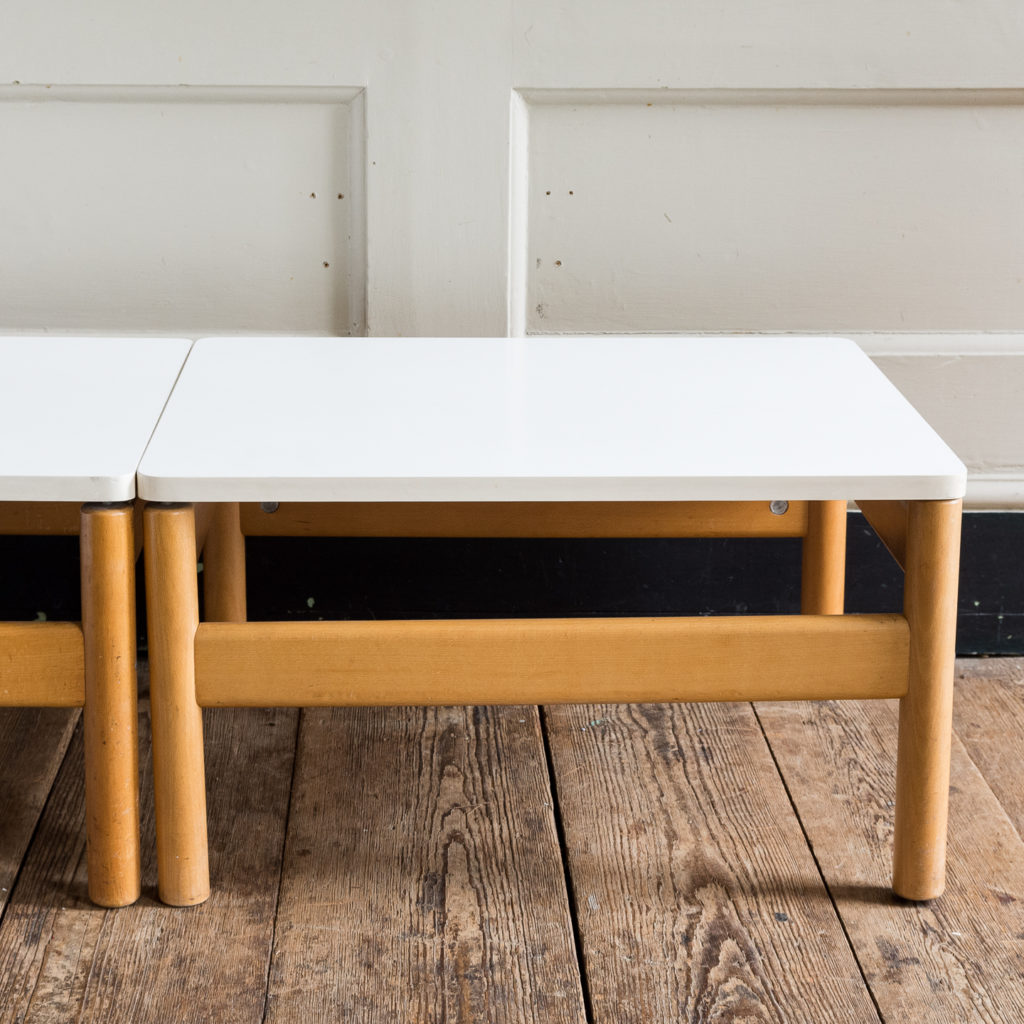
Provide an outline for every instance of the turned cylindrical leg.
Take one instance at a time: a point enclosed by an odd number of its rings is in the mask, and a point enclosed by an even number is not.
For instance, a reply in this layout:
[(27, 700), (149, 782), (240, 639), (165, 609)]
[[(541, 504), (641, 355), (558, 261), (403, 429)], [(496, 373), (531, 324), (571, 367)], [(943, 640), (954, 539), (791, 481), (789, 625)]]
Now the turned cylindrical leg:
[(246, 622), (246, 608), (245, 539), (240, 527), (238, 503), (218, 503), (212, 507), (209, 525), (203, 552), (203, 565), (205, 617), (208, 621), (224, 622)]
[(945, 882), (945, 853), (947, 821), (961, 513), (961, 500), (949, 501), (916, 501), (909, 504), (904, 609), (910, 628), (909, 690), (900, 705), (895, 821), (893, 887), (897, 894), (911, 900), (925, 900), (941, 895)]
[(91, 901), (109, 908), (133, 903), (140, 895), (140, 868), (137, 703), (133, 502), (112, 505), (86, 505), (82, 508), (80, 530), (82, 593), (82, 623), (85, 663), (84, 729), (88, 890)]
[(801, 611), (805, 614), (842, 614), (844, 609), (845, 564), (847, 501), (810, 501), (808, 505), (808, 529), (803, 541), (801, 593)]
[(159, 894), (164, 903), (181, 906), (199, 904), (209, 897), (209, 886), (202, 720), (195, 693), (194, 642), (198, 621), (195, 526), (192, 506), (148, 504), (144, 513), (147, 608), (151, 688), (152, 739)]

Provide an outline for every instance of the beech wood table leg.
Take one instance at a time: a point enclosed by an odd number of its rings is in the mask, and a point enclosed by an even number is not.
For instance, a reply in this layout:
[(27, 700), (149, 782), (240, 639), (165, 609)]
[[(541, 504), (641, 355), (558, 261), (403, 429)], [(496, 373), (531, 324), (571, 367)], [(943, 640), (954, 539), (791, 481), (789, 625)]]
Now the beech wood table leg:
[(893, 887), (896, 894), (911, 900), (926, 900), (939, 896), (944, 889), (958, 576), (962, 501), (911, 501), (908, 514), (904, 611), (910, 626), (909, 685), (900, 707), (895, 819)]
[(245, 539), (240, 528), (238, 503), (218, 503), (212, 507), (210, 521), (203, 552), (205, 617), (207, 621), (240, 623), (246, 621), (246, 590)]
[(209, 881), (202, 720), (195, 694), (194, 640), (198, 622), (198, 597), (196, 573), (195, 524), (192, 505), (148, 504), (144, 513), (147, 605), (151, 686), (152, 737), (159, 893), (162, 902), (180, 906), (199, 904), (209, 897)]
[(82, 507), (80, 528), (83, 632), (85, 668), (84, 730), (88, 884), (90, 899), (101, 906), (115, 907), (134, 903), (140, 893), (139, 801), (134, 570), (134, 503), (129, 502), (112, 505), (89, 504)]
[(811, 501), (808, 508), (808, 527), (803, 542), (801, 593), (801, 611), (805, 614), (843, 614), (844, 608), (846, 528), (847, 506), (846, 501)]

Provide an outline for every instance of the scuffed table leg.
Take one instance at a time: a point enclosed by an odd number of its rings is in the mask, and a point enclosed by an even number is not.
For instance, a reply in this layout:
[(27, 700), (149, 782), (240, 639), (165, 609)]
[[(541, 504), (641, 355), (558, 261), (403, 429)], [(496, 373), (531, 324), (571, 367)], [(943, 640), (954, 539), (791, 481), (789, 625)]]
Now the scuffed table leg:
[(88, 883), (90, 899), (101, 906), (125, 906), (135, 901), (140, 893), (139, 800), (134, 566), (136, 557), (133, 525), (134, 501), (111, 505), (89, 504), (82, 507), (80, 532), (82, 593), (82, 621), (85, 667), (84, 721)]
[(904, 611), (910, 626), (909, 690), (900, 703), (893, 883), (895, 894), (911, 900), (926, 900), (939, 896), (944, 890), (958, 574), (962, 501), (911, 501), (908, 508)]
[(195, 522), (192, 505), (185, 504), (148, 504), (144, 512), (147, 601), (151, 684), (152, 736), (159, 890), (162, 902), (182, 906), (199, 904), (209, 898), (209, 881), (202, 720), (195, 693), (194, 639), (198, 623)]

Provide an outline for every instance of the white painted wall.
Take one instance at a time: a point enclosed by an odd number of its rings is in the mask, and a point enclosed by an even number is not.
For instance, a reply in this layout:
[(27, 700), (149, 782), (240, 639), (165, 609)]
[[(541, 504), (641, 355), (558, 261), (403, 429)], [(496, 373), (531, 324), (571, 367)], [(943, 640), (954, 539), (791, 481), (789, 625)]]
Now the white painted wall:
[(856, 337), (969, 464), (973, 504), (1024, 506), (1024, 9), (1018, 0), (816, 0), (632, 0), (517, 1), (421, 0), (251, 2), (4, 0), (0, 22), (0, 331), (462, 335), (615, 331), (843, 333)]

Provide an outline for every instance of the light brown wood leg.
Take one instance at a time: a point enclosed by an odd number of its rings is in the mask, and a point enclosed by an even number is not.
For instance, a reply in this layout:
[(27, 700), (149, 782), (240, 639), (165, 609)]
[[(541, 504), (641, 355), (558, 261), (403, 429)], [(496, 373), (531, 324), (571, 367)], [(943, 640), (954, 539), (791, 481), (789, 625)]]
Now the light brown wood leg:
[(151, 685), (152, 736), (159, 894), (162, 902), (179, 906), (199, 904), (209, 897), (209, 881), (202, 720), (195, 694), (194, 639), (198, 623), (198, 598), (196, 572), (195, 524), (192, 506), (148, 504), (144, 513), (147, 607)]
[(959, 555), (962, 502), (956, 501), (917, 501), (909, 504), (904, 610), (910, 626), (909, 690), (900, 705), (895, 821), (893, 887), (896, 894), (911, 900), (925, 900), (940, 896), (944, 887)]
[(212, 507), (210, 521), (203, 552), (203, 564), (205, 618), (209, 621), (242, 623), (246, 621), (246, 592), (245, 539), (239, 526), (239, 503), (218, 503)]
[(811, 501), (808, 508), (808, 530), (803, 542), (801, 593), (801, 611), (805, 614), (842, 614), (844, 609), (846, 526), (846, 501)]
[(84, 729), (88, 886), (90, 899), (101, 906), (116, 907), (133, 903), (140, 895), (139, 793), (138, 764), (133, 503), (115, 505), (87, 505), (82, 508), (80, 531), (82, 592), (82, 621), (85, 667)]

